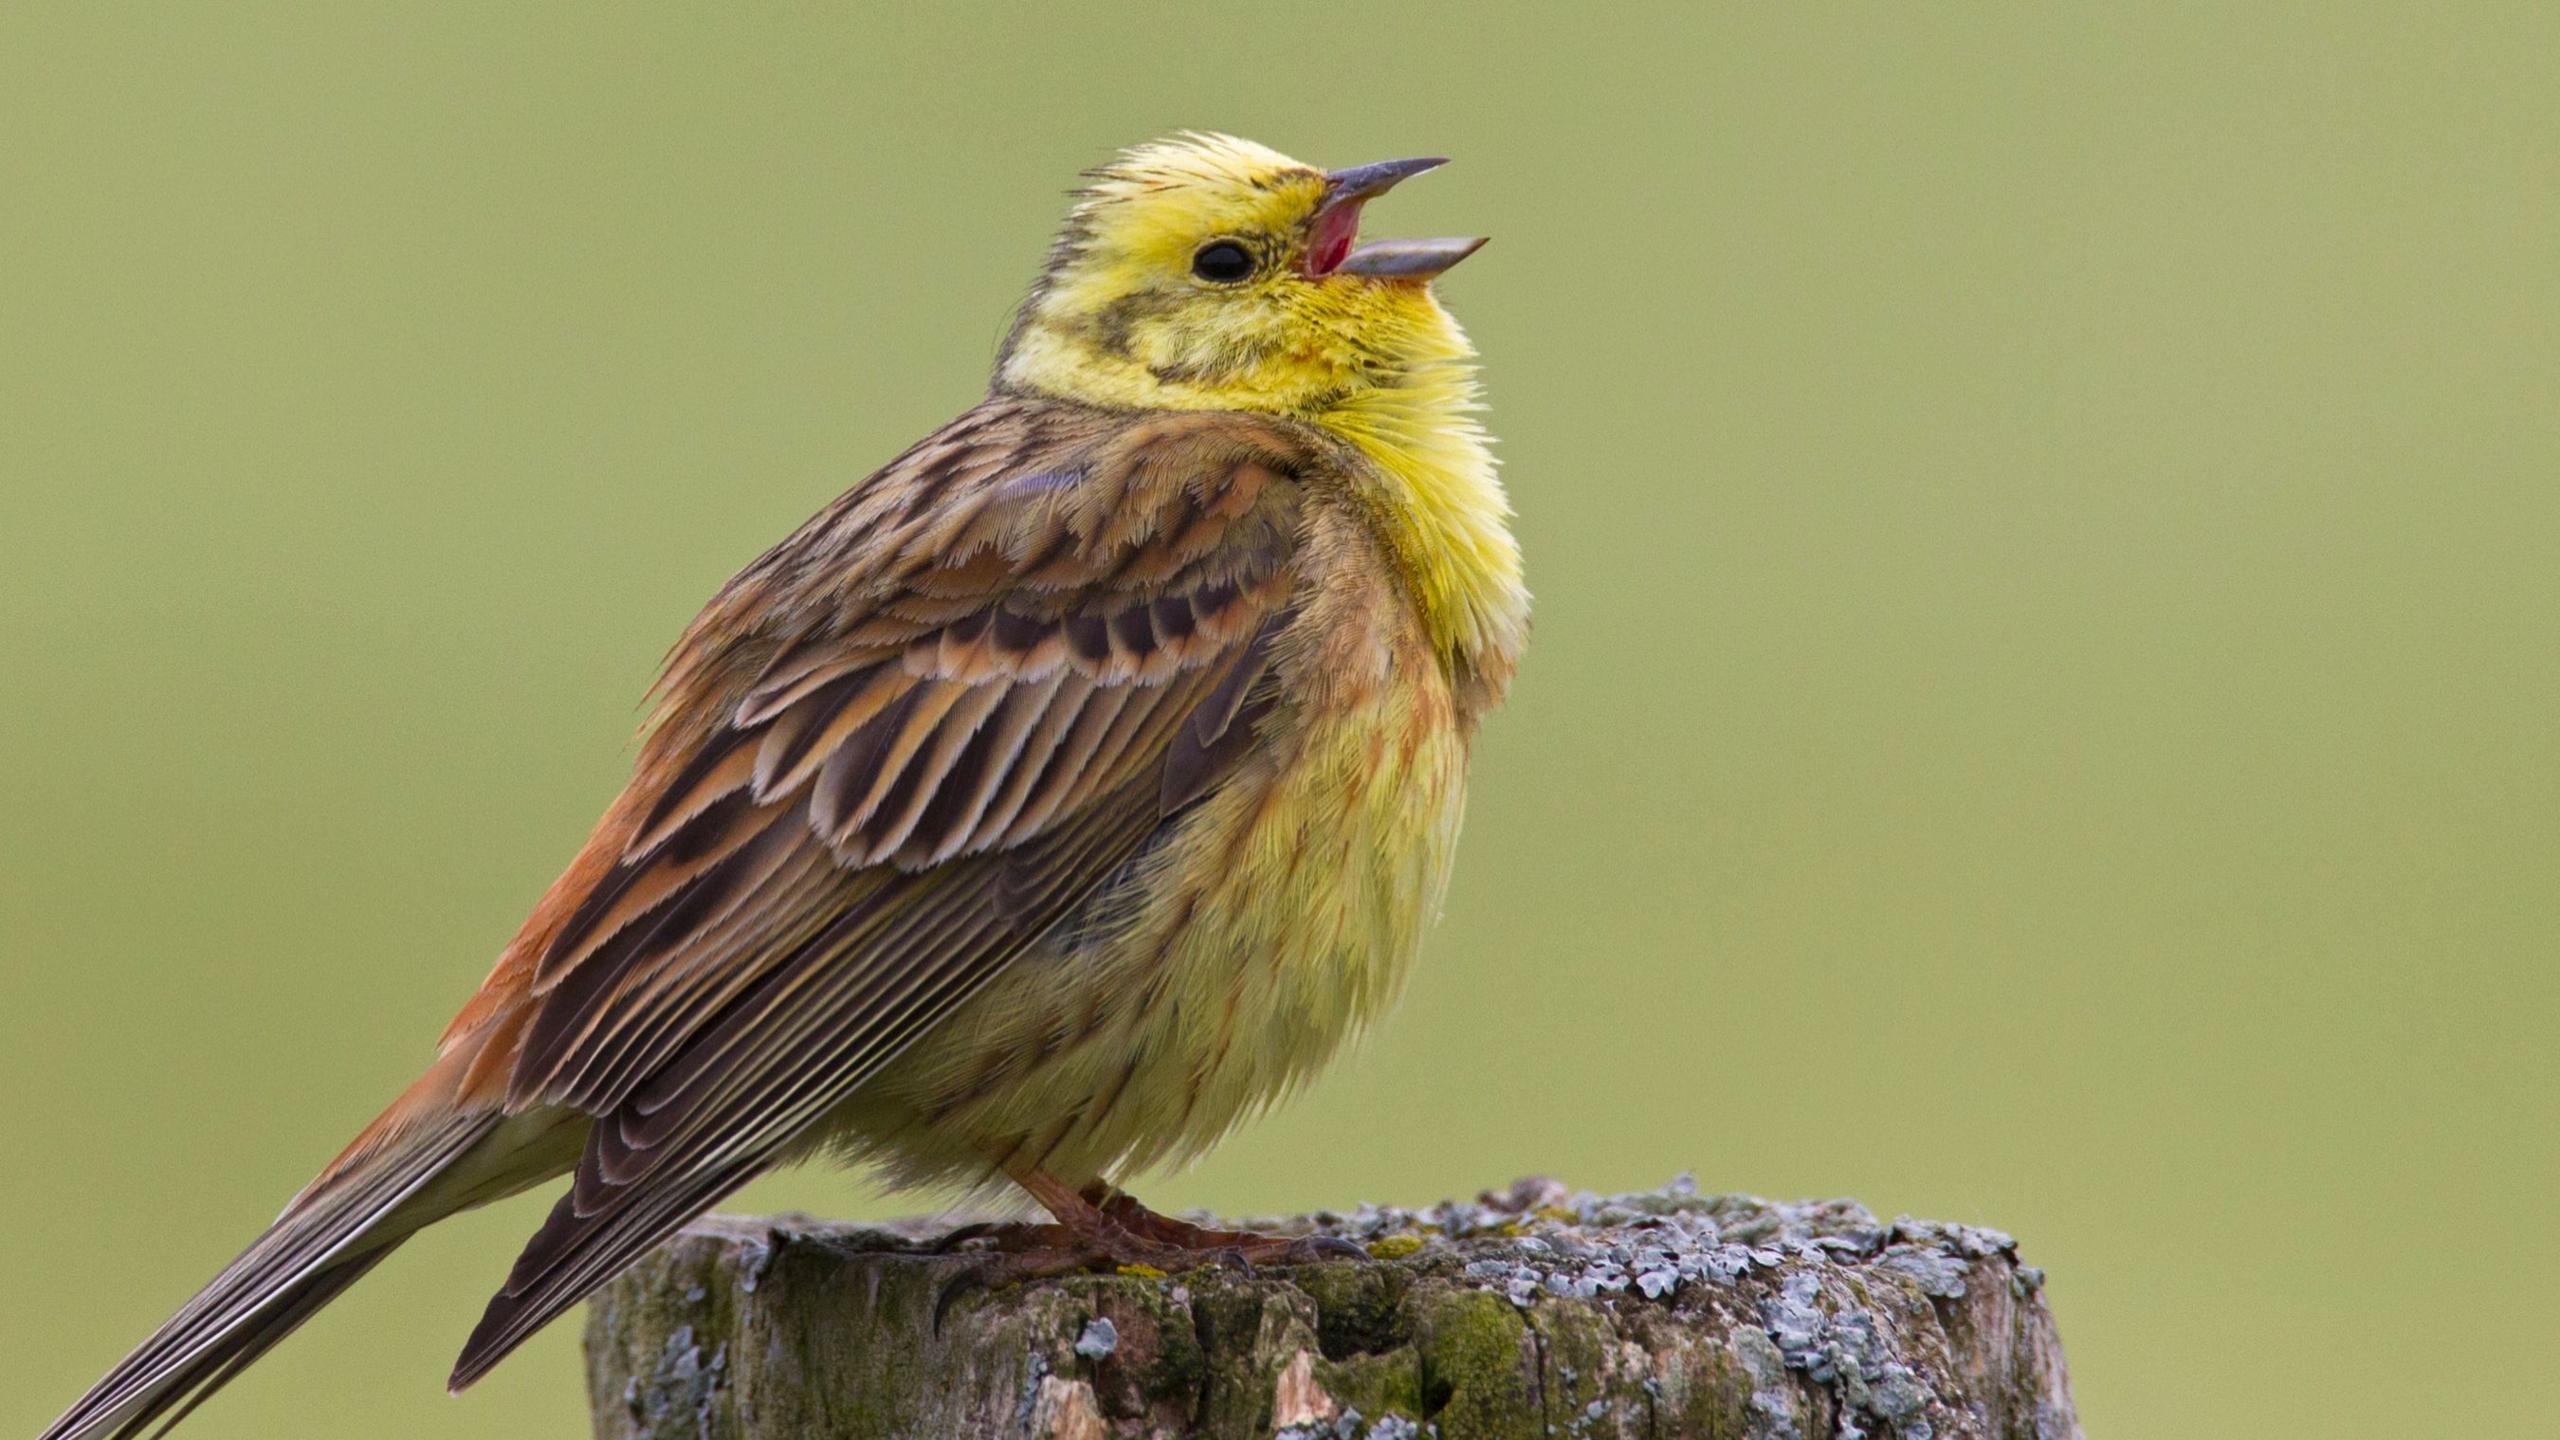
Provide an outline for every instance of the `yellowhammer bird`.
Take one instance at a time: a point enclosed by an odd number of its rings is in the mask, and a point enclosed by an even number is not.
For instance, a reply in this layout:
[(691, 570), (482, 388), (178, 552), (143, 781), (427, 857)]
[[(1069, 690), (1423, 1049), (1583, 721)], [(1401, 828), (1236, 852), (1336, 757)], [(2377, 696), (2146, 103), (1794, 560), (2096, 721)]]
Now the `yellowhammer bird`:
[(568, 1174), (573, 1180), (492, 1301), (451, 1376), (458, 1389), (696, 1215), (760, 1172), (824, 1151), (917, 1186), (1019, 1185), (1057, 1221), (1011, 1234), (1016, 1268), (1119, 1261), (1179, 1268), (1216, 1249), (1295, 1259), (1304, 1242), (1201, 1231), (1143, 1210), (1114, 1182), (1198, 1152), (1310, 1074), (1395, 995), (1449, 873), (1473, 733), (1511, 679), (1528, 624), (1518, 556), (1475, 407), (1472, 350), (1429, 286), (1480, 240), (1355, 242), (1362, 204), (1436, 159), (1322, 172), (1240, 139), (1195, 134), (1130, 150), (1090, 177), (1001, 350), (990, 397), (849, 491), (722, 589), (673, 651), (634, 778), (444, 1035), (437, 1060), (232, 1263), (44, 1433), (47, 1440), (128, 1435), (209, 1395), (431, 1221)]

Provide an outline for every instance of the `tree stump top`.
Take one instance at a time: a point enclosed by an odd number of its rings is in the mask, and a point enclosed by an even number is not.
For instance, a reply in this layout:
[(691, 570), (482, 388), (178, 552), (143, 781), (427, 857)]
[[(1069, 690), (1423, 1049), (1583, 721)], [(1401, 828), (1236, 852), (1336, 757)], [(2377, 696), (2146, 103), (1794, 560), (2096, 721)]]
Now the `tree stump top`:
[(1075, 1276), (962, 1298), (936, 1329), (935, 1301), (968, 1259), (925, 1252), (936, 1229), (918, 1221), (866, 1227), (799, 1218), (706, 1218), (599, 1294), (586, 1328), (590, 1392), (598, 1440), (869, 1440), (873, 1437), (1288, 1437), (1292, 1440), (1474, 1440), (1478, 1437), (1711, 1437), (2079, 1440), (2080, 1430), (2040, 1271), (2019, 1262), (2015, 1241), (1994, 1229), (1875, 1216), (1852, 1201), (1785, 1202), (1698, 1193), (1685, 1177), (1653, 1192), (1598, 1197), (1543, 1179), (1420, 1210), (1384, 1207), (1243, 1222), (1260, 1231), (1337, 1234), (1378, 1258), (1268, 1270)]

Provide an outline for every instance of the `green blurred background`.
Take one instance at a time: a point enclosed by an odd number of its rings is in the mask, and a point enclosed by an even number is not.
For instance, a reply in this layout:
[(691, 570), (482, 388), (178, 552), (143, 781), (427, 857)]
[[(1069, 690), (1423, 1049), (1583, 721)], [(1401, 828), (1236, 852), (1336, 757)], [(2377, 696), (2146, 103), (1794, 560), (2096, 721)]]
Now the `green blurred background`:
[[(1461, 161), (1376, 211), (1381, 232), (1496, 235), (1444, 289), (1478, 339), (1539, 601), (1537, 640), (1511, 706), (1489, 729), (1450, 912), (1399, 1014), (1311, 1094), (1148, 1197), (1249, 1211), (1460, 1194), (1534, 1170), (1609, 1189), (1665, 1178), (2003, 1225), (2045, 1266), (2093, 1435), (2504, 1433), (2560, 1404), (2553, 1197), (2560, 701), (2560, 25), (2544, 5), (1371, 7), (1090, 6), (1063, 12), (474, 6), (120, 7), (18, 3), (0, 16), (0, 1246), (0, 1435), (29, 1434), (216, 1266), (399, 1084), (617, 785), (654, 661), (718, 581), (904, 442), (970, 403), (1076, 172), (1118, 145), (1187, 125), (1234, 129), (1323, 164), (1442, 152)], [(189, 1436), (565, 1436), (583, 1431), (573, 1324), (556, 1328), (462, 1403), (441, 1397), (445, 1365), (543, 1203), (524, 1200), (434, 1232), (202, 1415)], [(761, 1183), (741, 1204), (878, 1215), (908, 1202), (814, 1172)]]

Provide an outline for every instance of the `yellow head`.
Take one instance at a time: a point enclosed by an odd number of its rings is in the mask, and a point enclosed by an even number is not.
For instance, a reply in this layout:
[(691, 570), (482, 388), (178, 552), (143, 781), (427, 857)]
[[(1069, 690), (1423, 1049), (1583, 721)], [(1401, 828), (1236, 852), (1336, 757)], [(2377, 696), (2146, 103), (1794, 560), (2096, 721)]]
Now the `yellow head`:
[(1245, 410), (1298, 415), (1320, 415), (1365, 391), (1404, 385), (1424, 370), (1463, 362), (1469, 353), (1462, 335), (1431, 294), (1429, 280), (1483, 243), (1479, 240), (1384, 241), (1354, 248), (1362, 202), (1437, 160), (1393, 162), (1327, 174), (1251, 142), (1215, 134), (1188, 134), (1132, 149), (1091, 175), (1012, 331), (998, 364), (998, 387), (1118, 407)]

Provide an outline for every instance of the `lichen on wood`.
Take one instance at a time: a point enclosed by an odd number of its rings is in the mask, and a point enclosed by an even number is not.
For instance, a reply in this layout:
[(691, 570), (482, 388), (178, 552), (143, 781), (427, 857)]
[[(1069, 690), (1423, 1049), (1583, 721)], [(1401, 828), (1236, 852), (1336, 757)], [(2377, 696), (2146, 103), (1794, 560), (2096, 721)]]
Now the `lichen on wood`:
[(1415, 1440), (1641, 1437), (1777, 1440), (2077, 1440), (2080, 1432), (2042, 1278), (1999, 1231), (1902, 1219), (1886, 1224), (1850, 1201), (1790, 1203), (1698, 1194), (1684, 1178), (1656, 1191), (1617, 1196), (1579, 1195), (1548, 1179), (1422, 1210), (1373, 1207), (1250, 1223), (1258, 1229), (1348, 1237), (1379, 1258), (1248, 1272), (1213, 1267), (1179, 1275), (1080, 1275), (966, 1296), (936, 1326), (936, 1301), (969, 1259), (929, 1253), (930, 1227), (714, 1217), (698, 1223), (599, 1294), (586, 1327), (589, 1383), (598, 1440), (852, 1440), (1001, 1436), (1054, 1440), (1160, 1437)]

